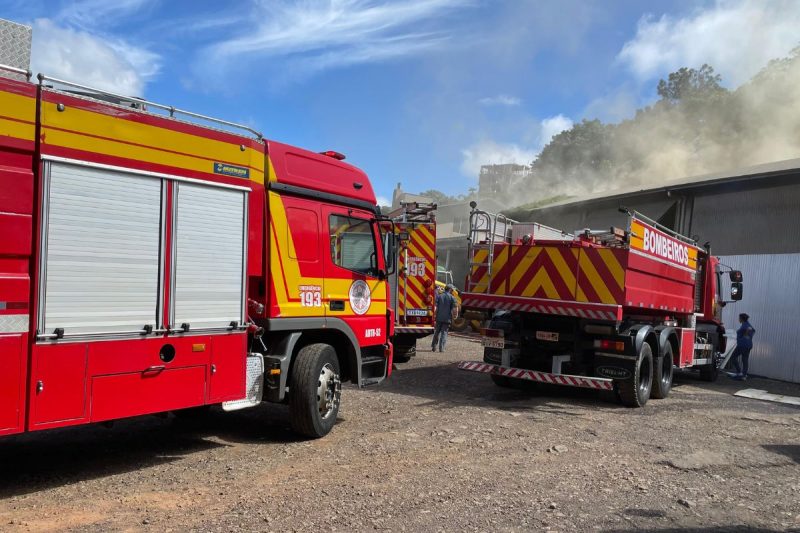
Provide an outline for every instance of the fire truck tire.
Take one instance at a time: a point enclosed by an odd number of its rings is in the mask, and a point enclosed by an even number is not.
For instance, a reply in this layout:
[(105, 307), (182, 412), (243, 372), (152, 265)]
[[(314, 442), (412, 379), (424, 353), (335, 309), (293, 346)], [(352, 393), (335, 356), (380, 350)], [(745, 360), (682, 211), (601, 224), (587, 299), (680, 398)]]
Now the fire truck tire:
[(652, 386), (651, 397), (655, 399), (662, 399), (667, 397), (671, 391), (673, 379), (673, 351), (671, 343), (667, 342), (662, 355), (655, 358), (653, 369)]
[(309, 438), (319, 438), (325, 436), (333, 427), (336, 421), (340, 404), (341, 392), (340, 366), (334, 348), (327, 344), (318, 343), (308, 345), (300, 349), (295, 358), (290, 378), (289, 401), (289, 412), (291, 427), (296, 432)]
[(410, 361), (410, 359), (416, 355), (416, 346), (400, 345), (396, 345), (395, 348), (393, 358), (393, 362), (398, 363), (406, 363)]
[(456, 319), (452, 320), (450, 329), (455, 332), (463, 332), (470, 328), (470, 323), (463, 317), (457, 317)]
[(646, 341), (641, 348), (630, 378), (616, 382), (617, 388), (621, 402), (628, 407), (643, 407), (649, 399), (652, 387), (653, 360), (652, 349)]

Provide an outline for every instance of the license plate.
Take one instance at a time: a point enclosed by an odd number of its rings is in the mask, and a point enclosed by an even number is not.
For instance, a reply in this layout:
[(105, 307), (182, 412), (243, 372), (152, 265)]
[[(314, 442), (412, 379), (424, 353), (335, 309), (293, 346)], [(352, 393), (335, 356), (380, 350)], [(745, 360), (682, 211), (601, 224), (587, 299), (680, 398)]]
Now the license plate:
[(504, 348), (504, 337), (483, 337), (482, 341), (482, 345), (487, 348), (491, 348), (502, 349)]
[(421, 317), (427, 316), (429, 310), (425, 309), (407, 309), (406, 311), (406, 315), (409, 316), (423, 316)]
[(557, 342), (559, 339), (559, 332), (536, 331), (536, 339), (539, 340), (551, 342)]

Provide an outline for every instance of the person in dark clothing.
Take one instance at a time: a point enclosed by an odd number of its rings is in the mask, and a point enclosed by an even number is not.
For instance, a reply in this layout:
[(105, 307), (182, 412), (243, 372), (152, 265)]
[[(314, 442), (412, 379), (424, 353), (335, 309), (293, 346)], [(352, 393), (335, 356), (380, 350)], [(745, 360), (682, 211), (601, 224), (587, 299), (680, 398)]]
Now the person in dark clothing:
[[(739, 316), (740, 327), (737, 331), (737, 345), (731, 357), (736, 373), (733, 379), (746, 380), (748, 376), (749, 362), (749, 355), (752, 348), (752, 340), (755, 330), (749, 322), (749, 315), (742, 313)], [(741, 357), (741, 368), (739, 361)]]
[(456, 306), (456, 303), (452, 293), (454, 287), (448, 284), (443, 292), (438, 294), (436, 298), (435, 325), (435, 329), (432, 341), (432, 351), (435, 352), (438, 346), (439, 351), (443, 353), (445, 346), (448, 332), (452, 319), (453, 311)]

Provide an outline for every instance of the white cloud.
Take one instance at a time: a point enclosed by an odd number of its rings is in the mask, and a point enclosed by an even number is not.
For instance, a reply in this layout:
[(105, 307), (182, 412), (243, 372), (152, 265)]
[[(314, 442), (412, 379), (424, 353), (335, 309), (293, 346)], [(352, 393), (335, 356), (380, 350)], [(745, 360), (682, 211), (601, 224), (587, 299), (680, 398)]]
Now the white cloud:
[(659, 18), (647, 16), (640, 19), (635, 37), (624, 45), (618, 57), (641, 81), (663, 76), (684, 66), (696, 68), (705, 63), (712, 65), (723, 77), (723, 81), (738, 86), (758, 71), (771, 59), (784, 56), (800, 42), (800, 2), (790, 1), (765, 2), (760, 0), (719, 0), (709, 8), (696, 10), (684, 18), (663, 15)]
[(392, 205), (392, 201), (386, 197), (379, 195), (377, 197), (377, 205), (382, 206), (390, 206)]
[(520, 98), (507, 95), (503, 94), (499, 94), (492, 97), (487, 97), (483, 98), (478, 101), (481, 105), (488, 106), (518, 106), (522, 103)]
[(490, 140), (484, 140), (473, 145), (466, 149), (462, 150), (463, 162), (462, 160), (461, 170), (464, 175), (476, 179), (479, 174), (481, 165), (514, 163), (518, 164), (527, 165), (531, 163), (537, 155), (537, 151), (520, 146), (516, 144), (503, 144)]
[(80, 0), (82, 1), (71, 2), (63, 9), (59, 13), (55, 18), (68, 25), (83, 28), (94, 32), (99, 27), (108, 27), (117, 23), (125, 21), (130, 22), (130, 17), (143, 12), (156, 4), (158, 0)]
[[(535, 160), (542, 148), (557, 134), (572, 127), (573, 121), (561, 114), (541, 120), (538, 124), (538, 131), (534, 131), (525, 144), (513, 143), (500, 143), (490, 139), (486, 139), (476, 143), (468, 148), (462, 150), (462, 158), (461, 171), (465, 176), (476, 178), (482, 165), (514, 163), (524, 165), (528, 165)], [(535, 144), (535, 146), (526, 146), (526, 144)]]
[(540, 148), (542, 148), (549, 143), (554, 136), (566, 130), (570, 129), (573, 125), (572, 120), (561, 114), (541, 120)]
[(263, 58), (292, 58), (293, 68), (312, 71), (411, 55), (440, 46), (449, 39), (446, 31), (427, 31), (423, 29), (425, 24), (456, 8), (469, 4), (472, 0), (409, 0), (381, 3), (370, 0), (311, 0), (299, 2), (258, 0), (255, 4), (255, 11), (247, 19), (255, 22), (255, 27), (240, 30), (235, 37), (212, 45), (202, 55), (203, 61), (212, 60), (219, 66), (237, 64), (247, 55)]
[(143, 96), (145, 84), (157, 74), (160, 68), (160, 57), (154, 53), (119, 39), (97, 36), (81, 30), (60, 26), (48, 19), (37, 19), (33, 25), (32, 67), (35, 72), (41, 72), (51, 76), (126, 95)]

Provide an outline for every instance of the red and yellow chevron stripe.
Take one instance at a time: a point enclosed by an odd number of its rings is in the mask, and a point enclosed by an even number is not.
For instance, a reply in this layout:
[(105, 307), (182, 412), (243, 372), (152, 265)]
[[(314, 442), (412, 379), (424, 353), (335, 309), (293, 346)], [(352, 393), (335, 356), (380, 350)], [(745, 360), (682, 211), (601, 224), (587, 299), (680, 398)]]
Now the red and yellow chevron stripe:
[(428, 321), (432, 320), (432, 310), (436, 271), (435, 246), (435, 232), (433, 224), (410, 224), (398, 223), (394, 226), (397, 232), (406, 232), (410, 235), (408, 240), (402, 242), (399, 261), (399, 271), (404, 273), (398, 279), (398, 317), (407, 315), (407, 309), (424, 309), (428, 311), (424, 318)]
[[(476, 265), (472, 267), (470, 292), (557, 300), (614, 304), (623, 304), (625, 288), (625, 250), (564, 245), (519, 245), (497, 244), (492, 262), (491, 276), (487, 266)], [(474, 250), (473, 263), (487, 263), (488, 248), (479, 248)]]

